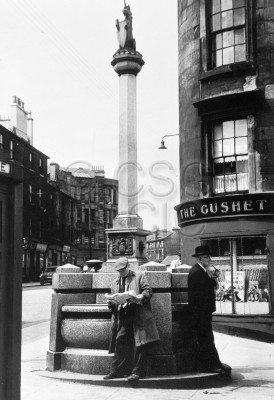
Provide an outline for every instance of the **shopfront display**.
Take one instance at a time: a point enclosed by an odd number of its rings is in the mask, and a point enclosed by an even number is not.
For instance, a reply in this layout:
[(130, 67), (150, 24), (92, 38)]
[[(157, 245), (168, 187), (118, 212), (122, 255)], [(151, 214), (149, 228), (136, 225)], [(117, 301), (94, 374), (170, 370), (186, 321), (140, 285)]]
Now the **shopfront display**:
[(268, 262), (267, 257), (266, 236), (242, 236), (238, 237), (213, 238), (201, 241), (210, 247), (212, 254), (212, 262), (216, 268), (220, 268), (221, 272), (219, 279), (219, 286), (216, 292), (216, 313), (249, 315), (254, 314), (269, 314), (270, 310), (269, 305), (270, 296)]

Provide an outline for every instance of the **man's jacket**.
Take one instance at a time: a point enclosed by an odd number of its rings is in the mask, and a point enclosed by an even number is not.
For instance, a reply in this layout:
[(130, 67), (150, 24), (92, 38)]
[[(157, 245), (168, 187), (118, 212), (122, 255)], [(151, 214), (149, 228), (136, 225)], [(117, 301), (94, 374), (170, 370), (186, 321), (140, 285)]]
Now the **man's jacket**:
[(191, 313), (199, 314), (208, 313), (206, 314), (212, 313), (216, 310), (215, 301), (215, 294), (214, 289), (216, 285), (216, 281), (208, 276), (207, 272), (205, 272), (201, 266), (197, 263), (190, 269), (188, 277), (188, 301)]
[[(150, 299), (152, 295), (152, 290), (147, 281), (143, 272), (129, 270), (129, 273), (125, 280), (125, 291), (134, 290), (137, 295), (141, 293), (144, 297), (141, 304), (132, 304), (128, 306), (129, 315), (128, 318), (132, 319), (134, 333), (135, 345), (138, 346), (148, 343), (158, 341), (159, 339), (158, 331), (152, 314), (150, 304)], [(110, 352), (114, 352), (115, 339), (114, 340), (119, 324), (120, 313), (119, 312), (119, 305), (111, 306), (113, 312), (112, 319), (112, 329), (113, 337), (111, 341)], [(114, 294), (119, 292), (119, 284), (120, 276), (113, 281), (111, 288), (111, 293)]]

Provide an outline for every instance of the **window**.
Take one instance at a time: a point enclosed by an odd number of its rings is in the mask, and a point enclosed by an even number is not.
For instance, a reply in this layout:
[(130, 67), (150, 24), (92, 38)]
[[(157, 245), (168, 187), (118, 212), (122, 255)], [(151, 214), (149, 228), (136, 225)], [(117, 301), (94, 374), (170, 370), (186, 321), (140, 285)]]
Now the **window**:
[(210, 247), (213, 263), (216, 268), (220, 269), (221, 273), (218, 280), (219, 285), (216, 294), (216, 312), (224, 314), (267, 314), (270, 312), (269, 307), (270, 298), (269, 297), (269, 284), (267, 255), (266, 240), (266, 236), (243, 236), (239, 237), (233, 237), (213, 239), (205, 239), (202, 242)]
[(29, 155), (30, 169), (34, 170), (32, 169), (34, 169), (33, 154), (31, 152)]
[(38, 224), (38, 235), (41, 240), (42, 237), (42, 230), (43, 228), (42, 221), (39, 221)]
[(89, 208), (85, 208), (84, 211), (84, 220), (85, 224), (88, 224), (89, 226), (90, 222), (90, 210)]
[(30, 203), (33, 203), (33, 187), (30, 183), (29, 188), (29, 199)]
[(77, 213), (77, 222), (81, 223), (82, 221), (82, 209), (81, 207), (77, 207), (76, 211)]
[(213, 172), (213, 190), (214, 194), (235, 192), (248, 190), (248, 161), (247, 138), (247, 119), (240, 119), (221, 122), (213, 125), (212, 134), (212, 150)]
[(37, 194), (38, 196), (38, 206), (41, 207), (42, 205), (42, 191), (43, 190), (39, 189)]
[(40, 158), (39, 161), (39, 173), (42, 175), (44, 175), (44, 164), (43, 159)]
[(212, 0), (209, 20), (210, 26), (209, 25), (210, 37), (210, 53), (211, 67), (214, 68), (233, 63), (241, 62), (246, 60), (246, 53), (247, 47), (246, 42), (246, 7), (245, 0)]
[(14, 157), (14, 143), (11, 139), (10, 144), (10, 158), (13, 159)]
[(0, 134), (0, 148), (4, 147), (3, 146), (3, 140), (4, 142), (3, 134)]
[(111, 223), (110, 212), (108, 209), (106, 212), (106, 223), (109, 224)]

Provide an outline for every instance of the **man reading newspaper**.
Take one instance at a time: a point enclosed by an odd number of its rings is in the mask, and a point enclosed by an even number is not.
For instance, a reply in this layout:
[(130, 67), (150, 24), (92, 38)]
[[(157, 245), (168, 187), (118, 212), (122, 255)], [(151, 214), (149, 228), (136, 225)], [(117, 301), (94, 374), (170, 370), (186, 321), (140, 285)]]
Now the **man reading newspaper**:
[[(135, 272), (129, 269), (128, 258), (122, 257), (115, 262), (115, 269), (119, 273), (119, 277), (114, 280), (111, 286), (111, 292), (113, 296), (106, 296), (108, 299), (108, 306), (112, 312), (112, 336), (110, 348), (110, 353), (114, 352), (114, 357), (111, 365), (110, 372), (104, 379), (113, 379), (128, 376), (129, 381), (137, 381), (141, 378), (145, 377), (147, 360), (148, 349), (151, 343), (158, 341), (159, 337), (156, 325), (151, 311), (150, 302), (152, 291), (147, 281), (143, 272)], [(119, 293), (123, 294), (124, 300), (120, 303), (118, 299)], [(125, 299), (125, 294), (129, 296)]]
[(138, 294), (138, 298), (136, 294), (133, 290), (132, 290), (121, 293), (107, 294), (105, 295), (107, 300), (111, 300), (112, 302), (126, 306), (130, 303), (133, 302), (139, 303), (141, 300), (141, 298)]

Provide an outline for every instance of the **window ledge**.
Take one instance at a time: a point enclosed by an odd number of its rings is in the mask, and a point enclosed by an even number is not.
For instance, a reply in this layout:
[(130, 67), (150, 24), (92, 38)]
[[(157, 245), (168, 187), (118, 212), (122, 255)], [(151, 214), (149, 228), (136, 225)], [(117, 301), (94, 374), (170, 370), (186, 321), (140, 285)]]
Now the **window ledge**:
[(239, 190), (237, 191), (229, 192), (213, 193), (211, 197), (218, 197), (222, 196), (240, 194), (238, 195), (244, 194), (248, 194), (249, 192), (249, 190)]
[(256, 73), (256, 69), (254, 64), (253, 63), (244, 61), (239, 63), (231, 64), (219, 67), (216, 68), (211, 70), (200, 73), (199, 80), (202, 81), (206, 81), (207, 79), (216, 78), (236, 73), (243, 72), (254, 74)]
[[(252, 255), (248, 256), (238, 256), (237, 259), (240, 260), (266, 260), (267, 258), (267, 256), (265, 255)], [(218, 257), (211, 257), (212, 261), (217, 261), (215, 262), (222, 261), (230, 261), (230, 256), (222, 256)]]

